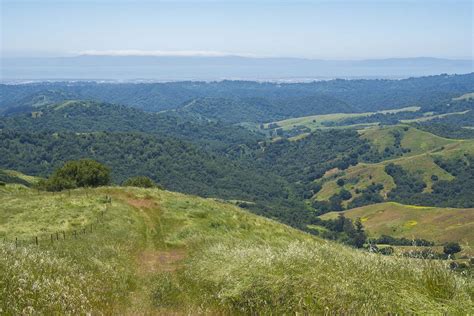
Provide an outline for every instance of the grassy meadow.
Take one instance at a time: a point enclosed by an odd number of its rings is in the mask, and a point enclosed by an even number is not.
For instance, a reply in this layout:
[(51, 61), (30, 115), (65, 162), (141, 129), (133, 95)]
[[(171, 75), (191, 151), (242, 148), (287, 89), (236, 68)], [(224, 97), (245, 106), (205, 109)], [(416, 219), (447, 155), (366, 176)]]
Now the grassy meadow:
[[(17, 184), (0, 186), (1, 217), (0, 222), (0, 314), (197, 314), (292, 314), (296, 313), (313, 314), (464, 314), (473, 312), (474, 281), (452, 272), (441, 262), (372, 254), (320, 239), (270, 220), (250, 214), (229, 203), (155, 189), (107, 187), (95, 189), (79, 189), (57, 193), (39, 192)], [(49, 235), (65, 231), (66, 240), (51, 240)], [(85, 227), (90, 229), (74, 238), (72, 232)], [(38, 247), (32, 241), (35, 236), (40, 236)], [(20, 238), (23, 242), (16, 247), (14, 237)], [(109, 204), (106, 196), (112, 197)]]
[[(324, 128), (328, 128), (321, 123), (326, 122), (337, 122), (349, 118), (365, 117), (373, 115), (378, 113), (381, 114), (397, 113), (402, 112), (414, 112), (418, 111), (421, 107), (412, 106), (414, 107), (407, 107), (399, 109), (379, 111), (375, 112), (355, 113), (337, 113), (331, 114), (315, 115), (293, 118), (283, 120), (264, 124), (264, 128), (269, 128), (270, 123), (276, 124), (284, 130), (290, 130), (297, 126), (304, 126), (309, 128), (312, 130)], [(361, 126), (366, 126), (375, 125), (377, 124), (368, 123), (366, 124), (357, 124)], [(347, 127), (356, 127), (357, 125), (344, 126)]]
[[(345, 216), (353, 219), (360, 218), (369, 233), (373, 236), (388, 235), (396, 237), (404, 237), (410, 239), (421, 238), (436, 242), (440, 244), (445, 242), (456, 241), (464, 245), (474, 245), (474, 209), (443, 208), (405, 205), (393, 202), (385, 202), (352, 209), (343, 212)], [(340, 212), (330, 212), (321, 216), (322, 219), (329, 219), (336, 218)]]

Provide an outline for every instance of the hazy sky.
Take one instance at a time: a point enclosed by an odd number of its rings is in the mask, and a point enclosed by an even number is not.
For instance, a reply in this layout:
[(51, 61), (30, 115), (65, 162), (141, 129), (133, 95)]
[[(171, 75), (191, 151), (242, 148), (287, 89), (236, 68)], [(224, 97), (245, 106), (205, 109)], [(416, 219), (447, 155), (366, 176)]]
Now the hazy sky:
[(397, 1), (267, 1), (263, 0), (243, 1), (215, 1), (87, 0), (54, 1), (50, 0), (1, 0), (1, 51), (3, 56), (64, 56), (82, 53), (149, 54), (239, 54), (255, 56), (274, 56), (337, 59), (352, 59), (425, 56), (455, 58), (472, 58), (473, 46), (473, 1), (417, 1), (413, 0)]

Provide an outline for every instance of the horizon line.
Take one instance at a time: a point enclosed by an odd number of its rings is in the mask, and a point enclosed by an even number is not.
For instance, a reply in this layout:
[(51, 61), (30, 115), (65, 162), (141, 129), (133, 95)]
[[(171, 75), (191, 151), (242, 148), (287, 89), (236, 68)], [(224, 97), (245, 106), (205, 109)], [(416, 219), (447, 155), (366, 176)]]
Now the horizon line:
[(316, 57), (294, 56), (260, 55), (251, 53), (229, 52), (209, 50), (139, 50), (133, 49), (131, 50), (87, 50), (76, 52), (72, 52), (60, 54), (53, 54), (23, 55), (15, 56), (15, 54), (0, 52), (0, 59), (21, 59), (36, 58), (40, 59), (47, 58), (103, 57), (165, 57), (214, 58), (237, 57), (251, 59), (295, 59), (313, 61), (358, 61), (381, 60), (425, 59), (463, 61), (474, 61), (474, 56), (456, 57), (422, 56), (402, 56), (370, 57)]

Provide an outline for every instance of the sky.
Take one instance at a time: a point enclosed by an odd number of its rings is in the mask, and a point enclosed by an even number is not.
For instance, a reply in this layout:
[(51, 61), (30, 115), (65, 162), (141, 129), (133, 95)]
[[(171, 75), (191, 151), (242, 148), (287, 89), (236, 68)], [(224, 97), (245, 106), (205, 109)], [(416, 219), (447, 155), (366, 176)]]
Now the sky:
[(473, 1), (433, 1), (417, 0), (390, 1), (386, 0), (372, 1), (272, 1), (268, 0), (238, 1), (196, 0), (192, 1), (110, 0), (71, 0), (67, 1), (39, 0), (1, 0), (1, 43), (0, 52), (3, 57), (71, 56), (81, 54), (144, 55), (194, 55), (205, 56), (238, 55), (256, 57), (294, 57), (318, 59), (364, 59), (422, 57), (473, 59)]

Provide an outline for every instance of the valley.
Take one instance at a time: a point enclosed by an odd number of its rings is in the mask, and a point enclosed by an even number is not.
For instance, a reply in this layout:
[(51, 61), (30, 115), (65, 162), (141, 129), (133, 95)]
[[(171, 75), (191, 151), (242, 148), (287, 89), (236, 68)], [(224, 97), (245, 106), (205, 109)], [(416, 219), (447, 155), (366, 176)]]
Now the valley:
[(0, 316), (79, 315), (170, 316), (349, 315), (474, 315), (474, 66), (472, 24), (473, 1), (407, 1), (175, 0), (171, 1), (127, 0), (0, 0), (1, 37), (0, 54)]

